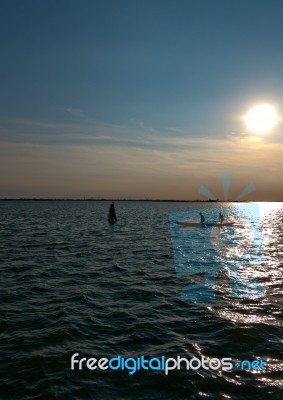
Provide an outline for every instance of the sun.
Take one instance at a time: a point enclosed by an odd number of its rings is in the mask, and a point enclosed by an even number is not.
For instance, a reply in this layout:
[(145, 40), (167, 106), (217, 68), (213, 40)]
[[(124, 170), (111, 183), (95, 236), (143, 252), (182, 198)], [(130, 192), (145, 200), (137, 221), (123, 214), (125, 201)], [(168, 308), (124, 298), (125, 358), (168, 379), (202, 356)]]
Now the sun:
[(254, 133), (258, 133), (259, 134), (268, 132), (275, 126), (279, 119), (278, 115), (275, 108), (271, 105), (267, 104), (262, 104), (253, 107), (246, 115), (244, 118), (247, 126), (250, 131)]

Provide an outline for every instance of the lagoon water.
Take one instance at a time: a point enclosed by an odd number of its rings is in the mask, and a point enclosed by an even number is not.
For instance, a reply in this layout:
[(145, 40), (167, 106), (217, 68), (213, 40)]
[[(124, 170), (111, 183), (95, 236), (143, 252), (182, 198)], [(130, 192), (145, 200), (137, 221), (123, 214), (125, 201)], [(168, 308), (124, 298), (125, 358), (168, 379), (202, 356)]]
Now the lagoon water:
[[(258, 298), (238, 298), (230, 295), (228, 274), (220, 271), (217, 275), (216, 302), (182, 302), (181, 294), (183, 287), (203, 283), (203, 275), (179, 275), (175, 265), (168, 219), (171, 213), (221, 206), (207, 203), (135, 202), (116, 202), (117, 224), (109, 225), (107, 219), (109, 202), (100, 201), (1, 201), (0, 246), (1, 280), (0, 369), (1, 399), (29, 400), (34, 399), (165, 399), (273, 399), (282, 399), (282, 348), (283, 212), (283, 203), (259, 203), (265, 260), (242, 271), (248, 279), (252, 277), (265, 287), (264, 297)], [(234, 367), (232, 371), (210, 370), (205, 369), (172, 371), (166, 376), (164, 371), (141, 370), (131, 375), (128, 370), (70, 370), (70, 360), (73, 353), (79, 353), (81, 357), (156, 357), (216, 358), (230, 357), (235, 361), (260, 359), (266, 362), (266, 370), (248, 370)], [(214, 260), (208, 253), (197, 254), (199, 240), (197, 232), (190, 242), (196, 257), (212, 267)], [(207, 215), (212, 215), (215, 210), (207, 210)]]

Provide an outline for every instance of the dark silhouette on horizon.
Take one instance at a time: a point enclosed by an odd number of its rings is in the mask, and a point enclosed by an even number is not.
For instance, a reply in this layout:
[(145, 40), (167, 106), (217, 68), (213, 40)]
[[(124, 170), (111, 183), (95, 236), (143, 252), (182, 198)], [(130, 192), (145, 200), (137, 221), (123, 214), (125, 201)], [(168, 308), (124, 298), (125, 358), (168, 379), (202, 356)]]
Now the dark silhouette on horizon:
[(117, 222), (117, 219), (115, 209), (114, 202), (112, 202), (109, 209), (108, 222), (112, 224)]
[(201, 211), (200, 214), (201, 219), (200, 224), (202, 227), (206, 227), (205, 222), (205, 218), (203, 214), (202, 213)]

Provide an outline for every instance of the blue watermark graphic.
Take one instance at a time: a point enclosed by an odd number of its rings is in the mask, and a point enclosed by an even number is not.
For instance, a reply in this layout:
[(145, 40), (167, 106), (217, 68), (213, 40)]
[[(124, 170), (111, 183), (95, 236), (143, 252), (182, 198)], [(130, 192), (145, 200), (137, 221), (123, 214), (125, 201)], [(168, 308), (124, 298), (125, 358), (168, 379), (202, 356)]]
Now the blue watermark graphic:
[(250, 360), (246, 360), (234, 362), (231, 357), (218, 358), (216, 357), (210, 358), (202, 356), (200, 357), (194, 357), (189, 359), (181, 356), (173, 357), (159, 356), (161, 357), (147, 357), (143, 355), (136, 357), (124, 357), (119, 355), (114, 357), (108, 358), (104, 357), (100, 358), (92, 357), (80, 357), (79, 353), (74, 353), (71, 357), (71, 370), (82, 370), (86, 369), (92, 371), (97, 370), (128, 371), (129, 375), (132, 375), (141, 370), (149, 371), (163, 371), (167, 376), (171, 371), (178, 370), (190, 370), (195, 371), (200, 369), (218, 371), (218, 370), (230, 372), (236, 368), (237, 369), (253, 371), (266, 371), (266, 362), (260, 359)]
[[(169, 219), (174, 261), (176, 273), (180, 275), (187, 275), (204, 274), (204, 284), (191, 284), (182, 289), (181, 297), (184, 302), (212, 302), (216, 301), (215, 290), (215, 282), (217, 273), (222, 270), (228, 270), (230, 277), (230, 296), (235, 297), (251, 298), (253, 299), (263, 297), (264, 293), (264, 286), (253, 279), (243, 279), (241, 273), (244, 268), (262, 265), (265, 261), (264, 248), (259, 209), (257, 203), (236, 203), (218, 204), (212, 202), (206, 207), (185, 212), (170, 213)], [(227, 201), (230, 183), (230, 174), (224, 174), (222, 180), (225, 200)], [(237, 201), (256, 189), (251, 183), (236, 197)], [(202, 185), (198, 191), (216, 202), (216, 197)]]

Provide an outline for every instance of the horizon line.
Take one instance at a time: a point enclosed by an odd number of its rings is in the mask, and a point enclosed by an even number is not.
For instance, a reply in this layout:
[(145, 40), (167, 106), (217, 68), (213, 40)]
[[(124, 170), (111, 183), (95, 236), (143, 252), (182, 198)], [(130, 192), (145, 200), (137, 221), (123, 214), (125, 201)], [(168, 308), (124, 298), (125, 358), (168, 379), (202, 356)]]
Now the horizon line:
[(105, 201), (110, 202), (115, 201), (113, 202), (126, 201), (141, 201), (148, 202), (146, 201), (157, 202), (206, 202), (213, 203), (211, 202), (218, 203), (231, 203), (252, 202), (283, 202), (283, 200), (278, 201), (270, 200), (244, 200), (240, 201), (236, 200), (210, 200), (212, 199), (204, 200), (197, 199), (191, 200), (169, 199), (149, 199), (151, 198), (142, 199), (112, 198), (39, 198), (33, 197), (35, 198), (0, 198), (0, 201)]

